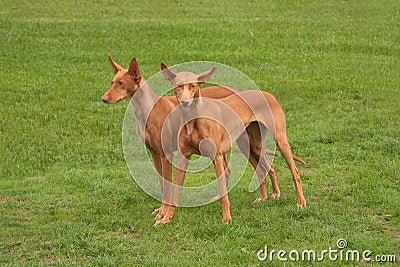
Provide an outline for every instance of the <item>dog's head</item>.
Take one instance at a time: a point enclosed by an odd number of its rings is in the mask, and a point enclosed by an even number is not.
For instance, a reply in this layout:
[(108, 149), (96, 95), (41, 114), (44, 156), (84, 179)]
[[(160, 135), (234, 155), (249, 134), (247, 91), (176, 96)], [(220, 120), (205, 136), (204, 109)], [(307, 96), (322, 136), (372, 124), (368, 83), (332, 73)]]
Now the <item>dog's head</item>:
[(142, 82), (142, 77), (139, 70), (138, 65), (135, 58), (132, 59), (130, 63), (129, 69), (123, 69), (120, 65), (113, 61), (109, 55), (108, 57), (109, 63), (115, 75), (111, 83), (110, 89), (103, 95), (102, 99), (104, 103), (110, 104), (115, 103), (124, 99), (129, 99), (133, 96), (140, 86)]
[(215, 71), (215, 67), (210, 70), (205, 72), (198, 75), (190, 72), (180, 72), (175, 74), (170, 70), (168, 68), (164, 63), (161, 63), (161, 70), (165, 78), (170, 81), (174, 88), (174, 93), (177, 98), (179, 105), (180, 103), (184, 107), (190, 106), (192, 103), (194, 98), (200, 98), (200, 85), (207, 82)]

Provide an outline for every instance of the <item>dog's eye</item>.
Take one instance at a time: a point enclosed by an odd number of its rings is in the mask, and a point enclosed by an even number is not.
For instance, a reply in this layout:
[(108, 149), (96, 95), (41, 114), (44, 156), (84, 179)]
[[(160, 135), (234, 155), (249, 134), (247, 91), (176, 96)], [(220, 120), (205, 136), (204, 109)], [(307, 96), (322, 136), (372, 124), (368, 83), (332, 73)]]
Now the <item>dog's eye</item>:
[(123, 82), (122, 81), (118, 81), (118, 85), (122, 86), (123, 84)]
[(195, 85), (191, 85), (191, 89), (195, 89), (197, 87)]

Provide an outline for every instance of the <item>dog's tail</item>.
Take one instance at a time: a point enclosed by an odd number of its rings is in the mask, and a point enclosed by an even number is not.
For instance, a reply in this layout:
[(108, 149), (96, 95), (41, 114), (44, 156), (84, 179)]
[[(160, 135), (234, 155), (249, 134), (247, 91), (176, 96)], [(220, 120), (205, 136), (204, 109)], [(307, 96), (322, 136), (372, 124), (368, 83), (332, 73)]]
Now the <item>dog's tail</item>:
[[(296, 156), (292, 155), (293, 159), (298, 162), (299, 162), (303, 165), (306, 166), (307, 164), (304, 160)], [(274, 156), (278, 156), (278, 153), (274, 151), (266, 149), (265, 148), (266, 154)]]
[(293, 155), (292, 155), (294, 160), (295, 160), (301, 163), (302, 165), (306, 166), (307, 164), (304, 160), (300, 158)]
[(266, 154), (274, 156), (278, 156), (278, 153), (274, 151), (267, 149), (265, 149)]

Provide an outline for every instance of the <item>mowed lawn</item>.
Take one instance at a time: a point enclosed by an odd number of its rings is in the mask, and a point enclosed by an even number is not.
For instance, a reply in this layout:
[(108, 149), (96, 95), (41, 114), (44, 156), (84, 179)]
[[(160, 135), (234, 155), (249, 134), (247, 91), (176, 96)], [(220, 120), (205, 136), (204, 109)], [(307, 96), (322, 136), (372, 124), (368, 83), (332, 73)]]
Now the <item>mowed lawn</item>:
[[(28, 266), (46, 264), (65, 266), (283, 266), (380, 266), (386, 263), (328, 258), (291, 261), (289, 251), (314, 250), (320, 257), (323, 250), (338, 250), (337, 241), (344, 238), (348, 246), (340, 251), (371, 251), (371, 259), (400, 262), (400, 3), (396, 1), (128, 1), (60, 1), (40, 0), (36, 1), (2, 0), (0, 10), (0, 118), (1, 153), (0, 166), (0, 266)], [(219, 202), (197, 208), (178, 208), (171, 225), (155, 228), (152, 211), (161, 204), (145, 193), (134, 182), (124, 160), (121, 133), (128, 100), (111, 106), (103, 104), (100, 97), (109, 87), (113, 75), (107, 60), (107, 53), (126, 68), (132, 57), (136, 57), (143, 75), (148, 78), (158, 72), (160, 62), (172, 65), (195, 60), (204, 60), (222, 63), (242, 71), (262, 89), (275, 95), (286, 112), (288, 137), (294, 154), (306, 160), (307, 166), (298, 165), (308, 206), (302, 210), (297, 209), (295, 192), (290, 173), (281, 156), (274, 161), (282, 198), (252, 205), (259, 192), (247, 192), (252, 170), (248, 168), (242, 180), (229, 194), (233, 224), (221, 224), (221, 206)], [(268, 250), (284, 251), (280, 261), (277, 252), (263, 262), (256, 255), (267, 246)], [(214, 173), (211, 169), (201, 175), (210, 180)]]

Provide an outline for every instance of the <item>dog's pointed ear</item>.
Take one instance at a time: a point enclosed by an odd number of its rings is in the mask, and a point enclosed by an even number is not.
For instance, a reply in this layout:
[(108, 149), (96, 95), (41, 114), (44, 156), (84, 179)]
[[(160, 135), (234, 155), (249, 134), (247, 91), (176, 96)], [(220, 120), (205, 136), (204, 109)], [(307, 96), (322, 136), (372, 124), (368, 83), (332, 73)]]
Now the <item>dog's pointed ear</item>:
[(170, 81), (171, 83), (172, 81), (176, 76), (177, 75), (172, 72), (172, 70), (171, 72), (168, 68), (164, 63), (161, 63), (160, 67), (163, 74), (166, 80)]
[(114, 73), (115, 74), (116, 74), (123, 69), (120, 65), (113, 61), (113, 60), (109, 54), (108, 56), (108, 60), (112, 69)]
[(133, 58), (130, 63), (129, 69), (128, 70), (128, 74), (132, 76), (136, 80), (140, 80), (141, 78), (141, 76), (139, 68), (137, 63), (136, 58)]
[(210, 70), (200, 74), (197, 76), (198, 82), (203, 83), (209, 82), (208, 81), (215, 71), (216, 67), (214, 67)]

